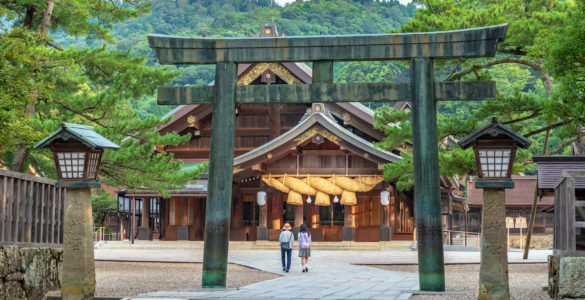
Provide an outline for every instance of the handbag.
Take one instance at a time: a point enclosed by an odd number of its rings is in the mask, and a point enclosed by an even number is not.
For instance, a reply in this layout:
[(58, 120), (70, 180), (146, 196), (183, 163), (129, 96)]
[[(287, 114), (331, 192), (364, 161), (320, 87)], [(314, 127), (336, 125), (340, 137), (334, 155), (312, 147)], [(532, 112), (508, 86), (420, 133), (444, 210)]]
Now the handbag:
[[(290, 235), (289, 237), (289, 241), (285, 242), (281, 242), (281, 248), (284, 249), (290, 249)], [(292, 233), (291, 234), (292, 236)]]

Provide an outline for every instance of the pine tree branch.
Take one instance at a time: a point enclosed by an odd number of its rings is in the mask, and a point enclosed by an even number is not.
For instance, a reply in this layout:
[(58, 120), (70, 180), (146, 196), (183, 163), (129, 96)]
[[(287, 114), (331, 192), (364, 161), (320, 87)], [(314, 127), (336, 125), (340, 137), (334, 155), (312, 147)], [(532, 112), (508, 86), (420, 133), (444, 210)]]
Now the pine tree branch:
[(545, 155), (549, 156), (552, 155), (560, 151), (567, 146), (572, 143), (579, 140), (579, 138), (583, 135), (579, 135), (578, 137), (567, 142), (561, 145), (554, 149), (550, 152)]
[(475, 65), (468, 69), (454, 74), (448, 77), (445, 81), (453, 81), (461, 78), (466, 75), (491, 66), (508, 63), (514, 63), (524, 65), (532, 68), (539, 73), (542, 72), (542, 65), (538, 63), (526, 59), (520, 58), (507, 57), (488, 61), (483, 64)]
[(531, 115), (516, 119), (504, 122), (502, 124), (506, 125), (511, 124), (528, 120), (536, 117), (540, 115), (540, 110), (539, 110), (537, 111), (536, 111), (532, 114)]
[(59, 47), (61, 46), (56, 45), (53, 43), (49, 41), (45, 42), (48, 43), (46, 44), (54, 48), (59, 51), (63, 51), (63, 48)]
[(556, 123), (540, 129), (527, 133), (529, 134), (524, 135), (524, 137), (529, 137), (536, 134), (549, 130), (562, 126), (568, 123), (567, 121), (561, 121), (563, 122)]
[(60, 100), (54, 99), (53, 102), (74, 113), (90, 121), (94, 122), (102, 127), (107, 128), (113, 128), (110, 126), (108, 126), (102, 123), (100, 119), (91, 116), (80, 111), (74, 109), (65, 104), (64, 102)]
[(528, 53), (525, 51), (514, 49), (498, 49), (498, 53), (499, 52), (512, 55), (522, 56), (526, 56)]

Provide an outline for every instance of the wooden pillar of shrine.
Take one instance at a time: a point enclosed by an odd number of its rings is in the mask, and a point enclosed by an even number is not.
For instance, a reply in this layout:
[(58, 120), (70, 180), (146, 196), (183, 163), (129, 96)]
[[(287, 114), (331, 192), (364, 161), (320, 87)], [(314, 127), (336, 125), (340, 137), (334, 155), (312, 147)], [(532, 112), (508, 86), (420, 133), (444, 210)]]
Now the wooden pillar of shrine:
[(298, 238), (298, 234), (300, 231), (300, 227), (302, 223), (303, 225), (304, 219), (303, 221), (304, 216), (303, 211), (304, 205), (302, 204), (300, 205), (294, 205), (294, 220), (293, 231), (295, 235), (295, 238)]
[(130, 218), (131, 216), (130, 225), (130, 229), (129, 238), (132, 244), (134, 243), (134, 241), (135, 235), (134, 235), (136, 223), (135, 225), (136, 199), (135, 197), (132, 197), (131, 202), (131, 211)]
[(319, 228), (320, 219), (319, 212), (319, 207), (313, 203), (309, 206), (310, 208), (310, 227), (313, 228)]
[(230, 222), (232, 230), (233, 229), (237, 229), (242, 227), (243, 225), (243, 202), (242, 195), (237, 195), (233, 200), (232, 207), (231, 224)]
[(297, 234), (298, 234), (301, 224), (303, 224), (303, 205), (294, 205), (295, 218), (294, 219), (294, 233)]
[(205, 210), (203, 205), (205, 201), (205, 198), (195, 198), (194, 206), (195, 208), (195, 216), (193, 224), (193, 226), (195, 233), (195, 240), (202, 240), (203, 238), (203, 228), (204, 216), (201, 212)]
[(142, 210), (141, 225), (138, 229), (138, 239), (141, 240), (152, 240), (152, 228), (150, 228), (150, 198), (143, 198), (142, 201)]
[(354, 241), (355, 231), (355, 220), (354, 216), (355, 210), (355, 206), (351, 205), (344, 205), (344, 226), (342, 230), (342, 241)]
[(279, 230), (283, 227), (282, 220), (282, 204), (283, 198), (282, 193), (278, 192), (274, 192), (271, 196), (271, 229), (275, 230)]

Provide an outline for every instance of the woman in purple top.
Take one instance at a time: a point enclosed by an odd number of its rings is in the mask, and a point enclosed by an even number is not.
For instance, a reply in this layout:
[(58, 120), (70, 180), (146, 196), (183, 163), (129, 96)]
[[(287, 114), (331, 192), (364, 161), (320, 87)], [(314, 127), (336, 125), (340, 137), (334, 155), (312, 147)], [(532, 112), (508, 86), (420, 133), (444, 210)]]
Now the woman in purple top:
[(308, 263), (311, 251), (310, 246), (311, 240), (311, 236), (305, 224), (300, 225), (300, 231), (298, 236), (299, 244), (299, 257), (301, 257), (302, 271), (303, 272), (308, 272)]

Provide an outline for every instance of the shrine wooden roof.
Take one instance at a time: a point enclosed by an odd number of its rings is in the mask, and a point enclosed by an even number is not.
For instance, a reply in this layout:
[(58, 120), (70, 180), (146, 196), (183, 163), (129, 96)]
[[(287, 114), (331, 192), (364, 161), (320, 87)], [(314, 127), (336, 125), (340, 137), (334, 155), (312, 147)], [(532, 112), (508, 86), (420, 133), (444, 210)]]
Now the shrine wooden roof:
[[(361, 138), (337, 123), (327, 112), (313, 111), (305, 116), (298, 125), (274, 139), (265, 144), (234, 159), (234, 167), (238, 169), (244, 169), (261, 162), (265, 160), (268, 154), (276, 155), (278, 153), (290, 150), (292, 146), (300, 144), (317, 134), (321, 135), (344, 148), (358, 155), (379, 163), (387, 163), (401, 160), (402, 158), (395, 154), (376, 147), (371, 143)], [(313, 128), (318, 128), (310, 134), (302, 135), (306, 132)]]
[[(373, 128), (375, 120), (373, 111), (361, 103), (357, 102), (340, 102), (327, 104), (329, 108), (337, 107), (340, 109), (331, 109), (331, 113), (337, 117), (344, 120), (347, 125), (351, 125), (365, 132), (376, 139), (381, 140), (384, 136), (382, 132)], [(202, 104), (204, 105), (179, 105), (160, 119), (165, 119), (170, 118), (168, 122), (155, 130), (162, 133), (175, 130), (176, 124), (189, 115), (197, 110), (198, 119), (210, 114), (212, 110), (211, 105)], [(312, 69), (303, 63), (282, 63), (281, 65), (301, 84), (307, 84), (312, 82)], [(238, 67), (238, 80), (247, 74), (257, 64), (240, 64)], [(353, 117), (346, 121), (343, 114), (345, 112), (350, 113)], [(211, 81), (210, 85), (215, 84)]]

